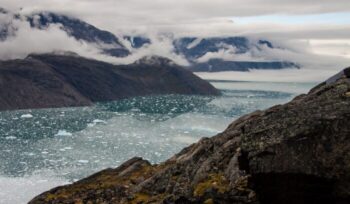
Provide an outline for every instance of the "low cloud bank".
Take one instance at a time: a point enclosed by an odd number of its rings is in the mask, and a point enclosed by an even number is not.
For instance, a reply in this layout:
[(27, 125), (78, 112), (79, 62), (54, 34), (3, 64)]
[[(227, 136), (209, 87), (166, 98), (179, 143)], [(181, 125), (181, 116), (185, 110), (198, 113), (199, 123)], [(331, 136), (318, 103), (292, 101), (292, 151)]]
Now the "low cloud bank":
[[(224, 18), (215, 18), (204, 20), (194, 19), (185, 24), (182, 20), (177, 24), (168, 23), (160, 26), (144, 26), (144, 35), (151, 39), (152, 43), (138, 49), (133, 49), (128, 41), (122, 40), (123, 44), (131, 50), (132, 54), (124, 58), (117, 58), (104, 54), (101, 48), (108, 48), (108, 45), (97, 44), (75, 39), (62, 30), (60, 24), (52, 24), (45, 29), (32, 28), (23, 16), (15, 19), (13, 13), (0, 13), (1, 34), (8, 34), (6, 40), (0, 41), (0, 59), (5, 60), (23, 58), (32, 53), (45, 53), (63, 51), (74, 52), (84, 57), (91, 58), (116, 64), (130, 64), (145, 56), (156, 55), (171, 59), (180, 65), (186, 66), (190, 64), (183, 56), (174, 52), (173, 39), (180, 37), (209, 37), (218, 36), (221, 31), (221, 37), (230, 36), (246, 36), (254, 43), (246, 53), (237, 54), (235, 47), (228, 45), (221, 45), (222, 49), (216, 52), (209, 52), (197, 59), (197, 62), (205, 62), (214, 58), (223, 59), (227, 61), (288, 61), (297, 63), (301, 66), (301, 70), (290, 70), (270, 71), (252, 70), (247, 73), (236, 72), (228, 73), (199, 73), (201, 77), (209, 79), (246, 80), (301, 81), (319, 81), (350, 65), (350, 56), (347, 50), (350, 41), (344, 38), (344, 31), (349, 30), (348, 26), (333, 25), (329, 26), (320, 25), (314, 26), (289, 26), (266, 24), (241, 25)], [(274, 43), (274, 50), (265, 45), (255, 46), (259, 39), (266, 39)], [(301, 36), (310, 37), (314, 32), (316, 39), (312, 40), (302, 38)], [(189, 46), (195, 46), (199, 39)], [(339, 38), (331, 40), (331, 35)], [(122, 36), (121, 32), (116, 34)]]
[(207, 80), (240, 81), (245, 81), (268, 82), (313, 82), (318, 83), (324, 81), (337, 73), (342, 69), (340, 68), (331, 69), (325, 70), (319, 70), (312, 68), (308, 68), (304, 69), (294, 69), (272, 70), (252, 70), (249, 72), (238, 72), (234, 71), (222, 72), (200, 72), (194, 73), (198, 76), (202, 78)]

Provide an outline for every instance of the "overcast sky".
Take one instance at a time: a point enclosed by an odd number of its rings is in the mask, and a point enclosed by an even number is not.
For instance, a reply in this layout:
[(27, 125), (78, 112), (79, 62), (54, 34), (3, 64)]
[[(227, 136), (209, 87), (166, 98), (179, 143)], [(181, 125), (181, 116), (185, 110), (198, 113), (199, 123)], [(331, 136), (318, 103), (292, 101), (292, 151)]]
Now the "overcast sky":
[[(0, 0), (0, 6), (15, 11), (23, 8), (22, 12), (43, 11), (41, 10), (59, 12), (81, 18), (101, 28), (117, 33), (136, 32), (136, 33), (167, 32), (172, 31), (178, 35), (256, 35), (276, 38), (299, 39), (313, 40), (314, 47), (320, 45), (320, 52), (324, 51), (324, 45), (333, 44), (333, 51), (338, 47), (337, 54), (350, 55), (345, 51), (349, 48), (350, 30), (350, 0), (344, 0), (220, 0), (24, 0)], [(334, 45), (331, 40), (337, 40)], [(328, 40), (323, 42), (319, 40)]]
[[(100, 28), (111, 31), (116, 34), (145, 34), (149, 35), (166, 32), (170, 32), (178, 36), (249, 36), (268, 39), (285, 44), (292, 48), (309, 51), (313, 53), (345, 58), (350, 59), (350, 0), (226, 0), (0, 0), (0, 6), (15, 12), (29, 13), (37, 11), (54, 11), (82, 19)], [(347, 63), (339, 58), (333, 58), (334, 62), (343, 61), (337, 66), (342, 66)], [(292, 60), (301, 57), (284, 53), (286, 57)], [(65, 38), (53, 29), (51, 33), (56, 33), (54, 38)], [(23, 33), (24, 38), (17, 43), (23, 44), (26, 39), (26, 29)], [(73, 41), (69, 43), (73, 50), (76, 46)], [(53, 37), (47, 38), (47, 45), (51, 42)], [(44, 33), (35, 33), (40, 37)], [(165, 52), (159, 48), (159, 53)], [(8, 46), (18, 46), (13, 44)]]
[[(7, 9), (18, 10), (21, 8), (25, 11), (29, 12), (37, 10), (45, 10), (61, 12), (79, 17), (101, 27), (116, 30), (125, 27), (137, 29), (147, 26), (174, 26), (184, 24), (198, 24), (207, 22), (211, 23), (225, 21), (230, 22), (230, 20), (251, 23), (259, 22), (260, 23), (306, 23), (311, 24), (315, 23), (338, 24), (349, 24), (350, 0), (320, 0), (316, 1), (312, 0), (175, 0), (70, 0), (1, 0), (1, 5)], [(243, 18), (247, 16), (247, 20)]]

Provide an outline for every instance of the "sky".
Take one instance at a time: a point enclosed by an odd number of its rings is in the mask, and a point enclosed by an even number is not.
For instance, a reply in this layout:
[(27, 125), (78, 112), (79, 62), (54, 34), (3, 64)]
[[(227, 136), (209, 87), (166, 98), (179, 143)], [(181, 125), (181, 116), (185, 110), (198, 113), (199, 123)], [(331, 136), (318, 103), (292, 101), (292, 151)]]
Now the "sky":
[(323, 13), (309, 14), (290, 15), (284, 14), (274, 14), (258, 16), (238, 17), (232, 19), (236, 20), (241, 23), (253, 23), (258, 22), (265, 23), (269, 22), (273, 23), (288, 24), (313, 24), (311, 23), (323, 24), (327, 23), (331, 24), (340, 25), (345, 25), (349, 23), (350, 16), (350, 12), (343, 12), (342, 11), (338, 12)]
[[(208, 37), (213, 36), (245, 36), (253, 38), (262, 38), (270, 40), (300, 54), (285, 52), (279, 53), (268, 51), (264, 54), (274, 57), (278, 56), (293, 60), (297, 59), (305, 62), (306, 67), (317, 67), (311, 63), (320, 60), (323, 64), (318, 67), (330, 67), (336, 71), (350, 63), (350, 0), (344, 0), (210, 0), (97, 0), (0, 0), (0, 7), (24, 14), (41, 11), (52, 11), (79, 18), (88, 22), (99, 28), (110, 31), (118, 35), (131, 34), (155, 36), (161, 33), (172, 33), (175, 37), (188, 36)], [(89, 51), (91, 56), (95, 55), (97, 51), (87, 45), (78, 43), (59, 32), (57, 28), (51, 28), (49, 36), (37, 30), (33, 35), (41, 37), (36, 39), (54, 47), (65, 44), (74, 51), (78, 50), (77, 46), (83, 46), (85, 54)], [(28, 43), (27, 35), (30, 29), (25, 26), (19, 39), (16, 43), (0, 45), (1, 50), (14, 50), (18, 46), (23, 45), (28, 53), (31, 49), (44, 50), (48, 47), (38, 46), (34, 37), (28, 39), (33, 43)], [(165, 49), (169, 43), (164, 43), (149, 50), (156, 53), (167, 53), (170, 57), (172, 53)], [(54, 45), (53, 39), (58, 39)], [(307, 56), (303, 53), (312, 54)]]
[[(151, 30), (166, 31), (173, 29), (191, 32), (191, 26), (195, 29), (201, 28), (205, 30), (204, 35), (211, 32), (211, 34), (222, 34), (223, 31), (234, 31), (238, 32), (236, 28), (246, 32), (256, 30), (258, 33), (261, 27), (250, 29), (249, 25), (269, 25), (268, 27), (283, 25), (293, 25), (293, 30), (296, 29), (294, 25), (309, 26), (315, 31), (315, 25), (320, 29), (325, 29), (340, 30), (340, 25), (349, 29), (350, 21), (350, 1), (346, 0), (319, 0), (316, 2), (312, 0), (204, 0), (97, 0), (0, 0), (0, 6), (14, 11), (22, 9), (23, 12), (43, 11), (41, 10), (60, 12), (81, 18), (99, 27), (115, 32), (123, 32), (132, 31), (139, 32)], [(215, 33), (211, 28), (220, 28), (220, 26), (225, 27), (220, 30), (221, 33)], [(241, 28), (242, 24), (247, 26)]]

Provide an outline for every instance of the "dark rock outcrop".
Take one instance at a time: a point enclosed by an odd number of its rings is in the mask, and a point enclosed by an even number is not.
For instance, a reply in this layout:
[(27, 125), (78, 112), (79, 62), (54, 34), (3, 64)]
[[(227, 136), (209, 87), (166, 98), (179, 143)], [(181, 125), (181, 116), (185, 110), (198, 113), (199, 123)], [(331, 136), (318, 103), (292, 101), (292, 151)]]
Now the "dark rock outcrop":
[(236, 204), (250, 203), (275, 204), (350, 203), (350, 81), (347, 68), (333, 83), (323, 83), (313, 89), (306, 95), (301, 95), (285, 105), (278, 105), (264, 111), (258, 111), (242, 117), (234, 122), (222, 133), (210, 138), (204, 138), (197, 143), (190, 146), (163, 163), (154, 166), (138, 157), (128, 161), (118, 168), (105, 170), (73, 184), (56, 188), (34, 198), (29, 204), (54, 203), (187, 203), (203, 203)]
[[(129, 65), (114, 65), (73, 55), (60, 55), (45, 54), (41, 55), (31, 55), (23, 60), (0, 61), (0, 110), (59, 107), (91, 105), (96, 102), (108, 101), (122, 99), (136, 96), (166, 94), (187, 94), (210, 95), (218, 95), (219, 91), (212, 86), (207, 82), (199, 78), (190, 72), (172, 63), (151, 64), (143, 63), (137, 63)], [(163, 59), (159, 61), (168, 61)]]

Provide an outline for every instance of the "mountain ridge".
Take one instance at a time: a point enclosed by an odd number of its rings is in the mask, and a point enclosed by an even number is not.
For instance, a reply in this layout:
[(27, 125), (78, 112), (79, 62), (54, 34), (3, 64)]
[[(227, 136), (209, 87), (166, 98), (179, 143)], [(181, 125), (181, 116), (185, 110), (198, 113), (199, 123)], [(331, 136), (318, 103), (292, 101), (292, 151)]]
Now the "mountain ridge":
[[(236, 71), (249, 71), (249, 69), (273, 69), (296, 68), (301, 68), (296, 62), (290, 62), (282, 59), (278, 60), (263, 61), (251, 60), (247, 63), (243, 63), (242, 60), (236, 59), (234, 55), (246, 54), (253, 51), (262, 53), (266, 49), (281, 49), (266, 39), (253, 40), (243, 36), (207, 37), (200, 38), (198, 37), (183, 37), (165, 36), (166, 40), (171, 40), (172, 50), (167, 50), (185, 59), (191, 65), (187, 67), (192, 71), (197, 71), (198, 67), (203, 71), (209, 71), (211, 72), (231, 70)], [(107, 55), (121, 59), (133, 55), (143, 48), (147, 49), (148, 46), (157, 45), (158, 41), (154, 41), (150, 38), (146, 36), (141, 36), (122, 35), (118, 36), (108, 31), (99, 29), (95, 26), (77, 18), (57, 13), (43, 11), (21, 16), (18, 14), (8, 14), (19, 20), (23, 17), (29, 23), (32, 28), (45, 30), (49, 25), (59, 25), (62, 30), (79, 41), (83, 41), (87, 43), (91, 43), (101, 51), (101, 54)], [(202, 62), (201, 57), (212, 54), (216, 54), (220, 52), (225, 52), (230, 55), (230, 59), (221, 58), (220, 54), (209, 58)], [(0, 30), (0, 39), (5, 40), (10, 33), (11, 29), (6, 27)], [(220, 61), (220, 63), (213, 63), (213, 61)], [(251, 68), (246, 66), (251, 64)], [(224, 69), (220, 67), (228, 67)]]
[(85, 58), (75, 55), (32, 54), (23, 60), (18, 60), (0, 61), (0, 110), (6, 110), (36, 108), (69, 107), (70, 106), (86, 106), (98, 102), (117, 100), (137, 96), (165, 94), (187, 94), (210, 95), (219, 95), (219, 91), (207, 82), (201, 79), (190, 72), (174, 64), (149, 65), (144, 63), (127, 65), (113, 65), (108, 63)]

